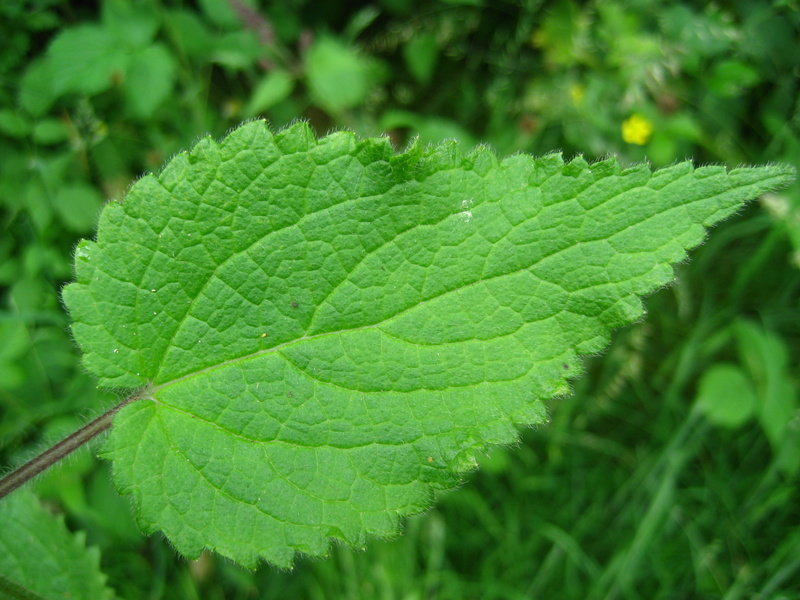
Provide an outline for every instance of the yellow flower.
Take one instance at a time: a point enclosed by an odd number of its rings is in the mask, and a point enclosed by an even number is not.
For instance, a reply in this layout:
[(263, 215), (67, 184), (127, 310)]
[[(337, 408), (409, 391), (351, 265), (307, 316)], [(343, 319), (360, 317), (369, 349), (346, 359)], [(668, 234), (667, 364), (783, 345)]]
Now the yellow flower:
[(585, 97), (585, 86), (576, 83), (571, 85), (569, 89), (570, 95), (574, 104), (578, 105), (582, 103)]
[(631, 144), (644, 145), (648, 142), (653, 132), (654, 128), (651, 122), (646, 118), (639, 114), (634, 114), (622, 123), (622, 136), (624, 141)]

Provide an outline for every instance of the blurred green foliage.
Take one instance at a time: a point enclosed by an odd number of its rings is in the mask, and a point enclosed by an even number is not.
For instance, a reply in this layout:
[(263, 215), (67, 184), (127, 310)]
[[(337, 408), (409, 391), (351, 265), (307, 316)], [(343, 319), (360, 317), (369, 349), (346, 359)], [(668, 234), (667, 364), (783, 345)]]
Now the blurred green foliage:
[[(94, 5), (55, 0), (10, 0), (0, 5), (0, 433), (2, 465), (14, 465), (114, 403), (81, 369), (58, 293), (71, 274), (71, 254), (78, 237), (90, 236), (102, 201), (120, 197), (138, 175), (154, 168), (207, 132), (217, 137), (245, 118), (265, 117), (277, 128), (298, 119), (307, 119), (320, 134), (343, 127), (365, 136), (386, 132), (399, 148), (416, 134), (428, 143), (454, 137), (469, 145), (486, 141), (503, 154), (520, 151), (538, 154), (557, 148), (593, 159), (613, 152), (629, 163), (647, 159), (658, 167), (692, 155), (700, 163), (800, 163), (800, 9), (796, 0), (720, 1), (612, 0), (578, 1), (377, 0), (373, 2), (216, 0), (107, 0)], [(679, 268), (677, 285), (648, 299), (648, 320), (618, 333), (607, 355), (587, 360), (587, 375), (575, 383), (575, 395), (554, 404), (551, 426), (525, 433), (520, 447), (495, 451), (467, 486), (442, 497), (437, 508), (409, 522), (403, 539), (373, 542), (363, 554), (339, 548), (327, 562), (301, 562), (293, 574), (264, 569), (252, 574), (209, 555), (187, 565), (162, 540), (139, 535), (126, 503), (112, 490), (105, 466), (86, 451), (36, 481), (36, 492), (102, 551), (102, 567), (122, 598), (800, 598), (800, 421), (797, 398), (800, 345), (800, 188), (769, 196), (717, 230), (692, 262)]]
[(29, 490), (20, 490), (5, 501), (0, 516), (0, 527), (3, 532), (0, 542), (0, 597), (13, 600), (36, 600), (54, 598), (92, 598), (98, 600), (109, 600), (114, 594), (104, 585), (105, 579), (99, 568), (99, 552), (97, 548), (87, 549), (84, 544), (85, 533), (72, 534), (65, 528), (63, 515), (56, 517), (40, 505), (34, 494)]

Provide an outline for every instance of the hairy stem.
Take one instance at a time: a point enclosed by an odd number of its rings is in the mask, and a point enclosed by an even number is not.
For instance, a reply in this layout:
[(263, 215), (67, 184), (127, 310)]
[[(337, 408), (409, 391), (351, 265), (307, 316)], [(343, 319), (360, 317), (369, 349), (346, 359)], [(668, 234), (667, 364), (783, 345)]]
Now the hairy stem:
[(0, 480), (0, 499), (4, 497), (68, 455), (72, 452), (88, 442), (111, 426), (114, 415), (124, 406), (142, 397), (144, 390), (140, 390), (89, 423), (77, 431), (10, 473)]

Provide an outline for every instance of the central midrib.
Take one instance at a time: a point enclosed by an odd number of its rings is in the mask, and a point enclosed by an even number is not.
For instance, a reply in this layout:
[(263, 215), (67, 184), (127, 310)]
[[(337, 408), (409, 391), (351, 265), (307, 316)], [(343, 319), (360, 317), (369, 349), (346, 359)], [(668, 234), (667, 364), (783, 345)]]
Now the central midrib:
[[(205, 374), (224, 367), (282, 350), (291, 346), (328, 336), (333, 336), (379, 328), (383, 325), (387, 324), (405, 314), (422, 306), (426, 303), (463, 290), (472, 286), (515, 274), (531, 269), (573, 247), (575, 243), (555, 250), (549, 254), (542, 256), (536, 261), (522, 268), (492, 276), (479, 279), (443, 292), (425, 299), (377, 322), (359, 327), (315, 334), (294, 339), (275, 346), (230, 359), (181, 376), (163, 383), (155, 385), (151, 388), (154, 392), (197, 376)], [(646, 219), (636, 224), (642, 224), (653, 218), (678, 209), (684, 209), (691, 204), (702, 201), (719, 194), (713, 194), (709, 196), (704, 196), (687, 203), (670, 207), (665, 210), (656, 212)], [(602, 239), (609, 239), (628, 228), (625, 227)], [(579, 240), (577, 243), (593, 240)], [(464, 343), (460, 341), (452, 344)]]
[[(304, 215), (296, 222), (272, 231), (256, 239), (246, 247), (234, 253), (216, 266), (188, 305), (185, 312), (177, 323), (165, 347), (164, 356), (167, 354), (198, 299), (202, 297), (202, 293), (211, 283), (222, 268), (237, 257), (276, 234), (299, 226), (305, 220), (326, 211), (330, 211), (356, 201), (363, 200), (370, 196), (360, 196), (356, 198), (350, 198), (319, 211)], [(377, 323), (349, 330), (342, 330), (305, 336), (268, 349), (258, 351), (205, 368), (195, 374), (203, 373), (223, 365), (231, 364), (239, 360), (246, 360), (298, 342), (319, 337), (331, 333), (345, 333), (379, 326), (425, 302), (483, 281), (487, 281), (496, 278), (492, 277), (478, 280), (427, 299)], [(459, 213), (448, 213), (439, 221), (432, 223), (415, 223), (410, 227), (397, 233), (391, 238), (365, 254), (343, 279), (333, 287), (323, 300), (316, 307), (306, 330), (311, 328), (317, 316), (319, 308), (329, 297), (347, 281), (348, 275), (369, 257), (401, 236), (421, 226), (436, 226)], [(399, 186), (405, 186), (411, 182), (403, 182), (393, 185), (380, 195), (389, 195)], [(162, 387), (195, 375), (189, 374), (156, 387)], [(156, 381), (160, 375), (165, 363), (163, 358), (155, 377)], [(514, 273), (506, 273), (495, 277), (501, 277)], [(545, 181), (558, 174), (554, 172)], [(544, 260), (550, 256), (544, 256), (539, 259)], [(540, 186), (545, 182), (539, 182)]]

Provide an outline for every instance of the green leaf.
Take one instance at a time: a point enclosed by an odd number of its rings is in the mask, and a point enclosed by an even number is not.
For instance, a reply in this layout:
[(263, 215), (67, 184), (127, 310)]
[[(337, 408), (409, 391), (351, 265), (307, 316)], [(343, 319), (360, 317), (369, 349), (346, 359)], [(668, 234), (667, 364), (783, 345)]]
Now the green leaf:
[(294, 88), (295, 83), (293, 78), (288, 72), (278, 69), (273, 69), (258, 83), (244, 110), (244, 115), (249, 118), (269, 109), (289, 96)]
[(31, 341), (26, 325), (21, 321), (0, 321), (0, 337), (3, 341), (3, 347), (0, 351), (0, 390), (12, 390), (25, 383), (25, 373), (18, 360), (31, 350)]
[(323, 108), (335, 114), (364, 102), (372, 84), (370, 73), (370, 66), (365, 58), (349, 47), (334, 38), (324, 36), (319, 38), (309, 50), (306, 62), (308, 84), (315, 101)]
[(200, 58), (205, 60), (213, 49), (215, 37), (195, 12), (179, 9), (163, 9), (165, 20), (175, 44), (181, 52), (194, 59)]
[(65, 526), (63, 517), (55, 517), (42, 507), (34, 495), (26, 490), (19, 490), (4, 500), (0, 520), (0, 598), (33, 598), (85, 600), (97, 600), (113, 597), (113, 592), (105, 586), (105, 577), (99, 569), (99, 553), (97, 548), (86, 548), (83, 533), (72, 534)]
[[(200, 7), (205, 15), (215, 25), (225, 28), (239, 28), (242, 24), (241, 20), (234, 7), (233, 3), (225, 2), (219, 2), (215, 0), (199, 0)], [(253, 0), (242, 0), (242, 4), (254, 10), (254, 4)]]
[(741, 96), (746, 88), (752, 87), (759, 83), (760, 78), (758, 70), (752, 66), (740, 60), (728, 60), (717, 63), (706, 81), (710, 92), (722, 97), (731, 98)]
[(611, 330), (641, 317), (640, 297), (673, 280), (672, 264), (704, 239), (705, 228), (737, 211), (745, 200), (790, 182), (794, 171), (785, 165), (727, 170), (681, 163), (652, 174), (644, 164), (623, 170), (613, 158), (589, 166), (580, 156), (566, 164), (558, 153), (536, 159), (520, 153), (501, 161), (484, 146), (465, 156), (455, 142), (424, 148), (417, 144), (397, 156), (386, 138), (359, 141), (350, 133), (336, 133), (318, 141), (302, 122), (273, 136), (262, 121), (242, 125), (219, 144), (209, 139), (173, 159), (160, 174), (141, 178), (121, 203), (109, 203), (102, 212), (96, 242), (82, 241), (76, 249), (76, 281), (63, 290), (75, 337), (85, 353), (85, 365), (107, 387), (144, 389), (144, 398), (120, 410), (104, 449), (120, 491), (133, 495), (139, 523), (146, 532), (163, 531), (181, 553), (195, 558), (205, 546), (250, 567), (262, 559), (288, 567), (297, 552), (323, 556), (333, 537), (361, 547), (367, 535), (396, 536), (400, 518), (428, 508), (434, 490), (452, 487), (489, 445), (515, 443), (518, 427), (547, 421), (544, 400), (569, 392), (567, 380), (581, 371), (578, 355), (600, 352), (608, 341)]
[(135, 116), (146, 119), (150, 117), (163, 101), (171, 95), (174, 85), (177, 67), (171, 54), (163, 45), (157, 43), (142, 50), (132, 55), (130, 66), (125, 84), (125, 91), (128, 105)]
[(57, 144), (66, 140), (69, 136), (69, 132), (66, 125), (60, 120), (52, 118), (53, 119), (40, 119), (34, 126), (32, 133), (33, 138), (36, 143), (47, 145)]
[(439, 54), (439, 49), (436, 37), (432, 34), (425, 34), (412, 37), (403, 47), (402, 51), (404, 60), (409, 71), (417, 81), (422, 84), (428, 84), (430, 81), (435, 69)]
[(97, 221), (97, 216), (103, 201), (102, 197), (95, 187), (79, 182), (69, 184), (65, 183), (60, 186), (55, 196), (54, 207), (62, 222), (69, 230), (85, 234), (93, 229)]
[(160, 23), (159, 10), (153, 0), (105, 0), (102, 4), (102, 18), (103, 28), (128, 48), (133, 49), (144, 48), (151, 44), (158, 30)]
[(709, 420), (716, 425), (731, 428), (737, 428), (755, 416), (758, 401), (751, 381), (736, 364), (721, 363), (713, 366), (704, 373), (699, 386), (697, 401), (698, 407)]
[(6, 135), (10, 137), (21, 138), (29, 136), (31, 129), (31, 125), (27, 119), (18, 111), (4, 109), (0, 109), (0, 134)]
[(254, 31), (235, 31), (216, 37), (213, 45), (212, 60), (231, 69), (244, 69), (254, 64), (259, 58), (264, 56), (264, 49)]
[(54, 40), (48, 49), (47, 56), (53, 90), (58, 95), (73, 92), (92, 95), (106, 90), (112, 87), (115, 77), (123, 75), (127, 68), (129, 58), (124, 48), (109, 31), (94, 25), (81, 25), (61, 32)]
[(29, 63), (20, 81), (19, 98), (19, 105), (33, 116), (41, 116), (50, 108), (57, 95), (53, 88), (50, 60), (44, 59), (38, 59)]
[(792, 380), (788, 350), (779, 336), (749, 321), (743, 320), (736, 323), (735, 329), (738, 345), (739, 353), (753, 378), (758, 399), (758, 418), (767, 437), (774, 448), (779, 448), (788, 432), (789, 425), (797, 410), (797, 393)]

